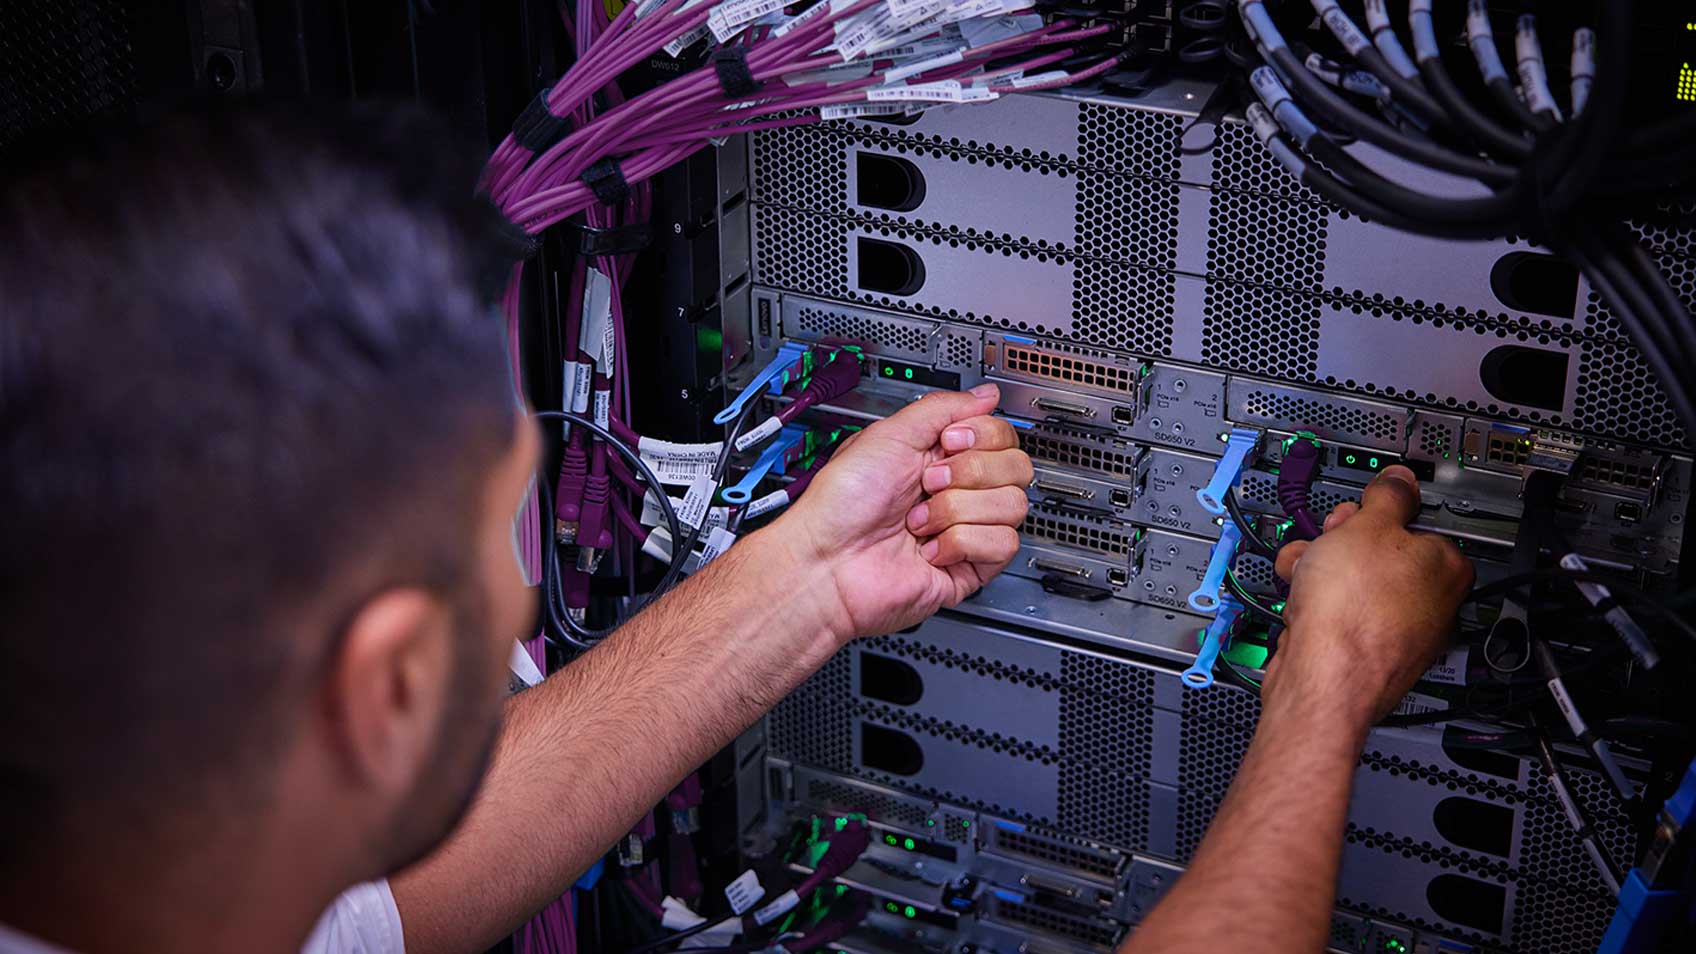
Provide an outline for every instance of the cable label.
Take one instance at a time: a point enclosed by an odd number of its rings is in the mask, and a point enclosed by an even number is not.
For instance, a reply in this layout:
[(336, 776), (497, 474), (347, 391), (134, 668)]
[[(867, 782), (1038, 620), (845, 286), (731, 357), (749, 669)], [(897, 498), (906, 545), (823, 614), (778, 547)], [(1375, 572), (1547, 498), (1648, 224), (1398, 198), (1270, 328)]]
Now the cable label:
[(873, 88), (866, 91), (868, 102), (917, 102), (960, 103), (989, 101), (998, 98), (998, 94), (986, 88), (965, 88), (957, 80), (943, 80), (903, 86)]
[(1251, 71), (1251, 85), (1268, 109), (1275, 109), (1283, 103), (1291, 100), (1291, 95), (1270, 67), (1262, 66)]
[(745, 913), (764, 896), (764, 889), (754, 871), (750, 869), (745, 871), (725, 888), (725, 895), (734, 913), (739, 916)]
[(1550, 693), (1575, 737), (1581, 737), (1589, 732), (1561, 678), (1552, 678), (1547, 683)]
[(745, 505), (743, 513), (744, 519), (751, 519), (786, 506), (790, 502), (787, 487), (773, 492), (756, 499)]
[[(656, 491), (650, 490), (644, 493), (639, 521), (644, 526), (664, 528), (666, 524), (664, 514), (659, 505)], [(729, 525), (730, 508), (722, 506), (707, 509), (705, 529)], [(685, 500), (671, 496), (670, 500), (674, 511), (678, 513), (681, 522)]]
[(703, 476), (692, 482), (684, 496), (681, 507), (677, 511), (680, 522), (692, 529), (698, 530), (707, 511), (714, 492), (714, 482), (711, 476)]
[(1464, 685), (1469, 662), (1469, 649), (1465, 647), (1457, 647), (1440, 655), (1422, 677), (1420, 681), (1452, 685)]
[(672, 556), (672, 543), (668, 530), (664, 527), (655, 527), (643, 542), (642, 547), (643, 553), (659, 561), (670, 563)]
[(778, 433), (782, 428), (782, 422), (776, 415), (767, 418), (754, 428), (741, 436), (734, 443), (735, 451), (742, 452), (762, 442)]
[(795, 907), (799, 902), (799, 897), (793, 890), (789, 890), (764, 907), (755, 912), (754, 919), (757, 924), (763, 926), (775, 920)]
[(1391, 713), (1397, 715), (1417, 715), (1434, 712), (1445, 711), (1449, 708), (1449, 703), (1442, 698), (1414, 692), (1410, 692), (1400, 701)]
[(611, 321), (611, 280), (596, 268), (590, 267), (586, 273), (582, 304), (582, 321), (578, 344), (582, 354), (593, 358), (597, 369), (603, 375), (610, 376), (612, 372), (611, 354), (606, 344), (612, 336)]
[(663, 47), (663, 51), (669, 56), (675, 59), (679, 57), (681, 53), (707, 37), (710, 31), (708, 25), (703, 23), (678, 36)]
[(1009, 80), (1004, 84), (1016, 90), (1026, 89), (1035, 86), (1044, 85), (1069, 79), (1069, 74), (1063, 70), (1052, 70), (1026, 77), (1016, 77)]
[(661, 926), (670, 931), (677, 931), (695, 927), (705, 923), (706, 919), (692, 911), (682, 902), (671, 896), (666, 896), (661, 903), (662, 911)]
[(610, 404), (611, 394), (610, 390), (595, 390), (593, 397), (594, 406), (593, 415), (594, 422), (604, 430), (610, 427)]
[(678, 486), (687, 486), (700, 477), (712, 475), (723, 446), (722, 442), (695, 444), (681, 444), (643, 437), (639, 440), (638, 447), (641, 458), (653, 470), (662, 483)]
[(712, 35), (717, 42), (724, 43), (741, 31), (747, 23), (782, 9), (784, 5), (783, 0), (730, 0), (714, 8), (708, 17), (707, 24)]
[(1322, 18), (1328, 28), (1351, 55), (1356, 58), (1365, 50), (1371, 48), (1371, 42), (1346, 13), (1334, 5), (1324, 13)]
[(952, 52), (888, 70), (885, 75), (885, 86), (931, 71), (962, 62), (964, 54), (959, 49)]
[(786, 84), (792, 86), (807, 85), (822, 82), (832, 84), (837, 84), (867, 77), (872, 73), (874, 65), (870, 60), (858, 60), (802, 73), (786, 74), (783, 78)]
[(864, 103), (860, 104), (842, 104), (819, 107), (820, 118), (826, 120), (855, 118), (865, 116), (883, 116), (900, 114), (905, 111), (902, 106), (895, 104), (877, 104)]
[(1390, 19), (1385, 0), (1365, 0), (1364, 11), (1369, 30), (1375, 35), (1383, 31), (1393, 29), (1393, 25)]
[(737, 539), (736, 535), (723, 528), (714, 527), (708, 534), (707, 541), (700, 554), (696, 569), (709, 563), (731, 547)]
[(571, 380), (572, 390), (570, 400), (570, 409), (573, 413), (582, 414), (589, 412), (593, 373), (593, 365), (586, 362), (572, 362), (575, 369)]

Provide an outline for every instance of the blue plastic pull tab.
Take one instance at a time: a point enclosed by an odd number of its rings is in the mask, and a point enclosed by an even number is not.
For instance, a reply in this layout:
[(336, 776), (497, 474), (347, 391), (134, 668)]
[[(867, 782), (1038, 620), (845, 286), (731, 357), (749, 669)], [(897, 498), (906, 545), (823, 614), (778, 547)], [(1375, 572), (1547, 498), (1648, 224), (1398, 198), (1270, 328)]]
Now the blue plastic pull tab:
[(1216, 515), (1226, 513), (1224, 499), (1227, 491), (1235, 486), (1250, 455), (1259, 445), (1261, 438), (1261, 431), (1243, 428), (1233, 428), (1227, 440), (1227, 446), (1208, 484), (1196, 492), (1196, 499), (1205, 510)]
[(784, 376), (806, 353), (807, 347), (790, 341), (781, 346), (777, 355), (765, 368), (761, 370), (739, 395), (713, 418), (713, 423), (720, 425), (728, 424), (739, 417), (746, 405), (768, 387), (770, 383)]
[(1203, 612), (1213, 612), (1222, 604), (1221, 588), (1226, 572), (1231, 568), (1241, 540), (1241, 535), (1234, 522), (1227, 520), (1222, 526), (1219, 540), (1212, 550), (1207, 568), (1200, 586), (1188, 596), (1188, 603), (1193, 609)]
[(796, 423), (784, 426), (775, 440), (768, 445), (739, 483), (722, 491), (722, 497), (728, 503), (743, 504), (752, 499), (753, 490), (770, 473), (784, 474), (786, 453), (806, 440), (807, 428)]
[(1205, 633), (1200, 645), (1195, 663), (1180, 675), (1186, 687), (1205, 688), (1215, 683), (1212, 671), (1218, 656), (1227, 646), (1229, 634), (1236, 618), (1244, 607), (1228, 594), (1219, 601), (1218, 611)]

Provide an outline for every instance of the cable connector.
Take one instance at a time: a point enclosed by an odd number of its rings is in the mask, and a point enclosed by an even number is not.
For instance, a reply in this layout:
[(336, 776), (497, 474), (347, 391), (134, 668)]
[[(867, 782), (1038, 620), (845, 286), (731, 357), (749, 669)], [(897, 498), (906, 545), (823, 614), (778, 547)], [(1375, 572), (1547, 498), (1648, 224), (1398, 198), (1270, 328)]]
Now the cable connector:
[(1276, 491), (1279, 504), (1293, 524), (1285, 534), (1299, 540), (1313, 540), (1322, 532), (1309, 507), (1312, 484), (1317, 477), (1322, 459), (1322, 446), (1315, 435), (1307, 431), (1301, 431), (1283, 442), (1283, 458), (1280, 464)]
[[(1653, 669), (1659, 664), (1659, 654), (1645, 632), (1622, 606), (1618, 605), (1610, 588), (1599, 582), (1575, 578), (1571, 581), (1584, 598), (1595, 608), (1602, 611), (1603, 618), (1617, 634), (1629, 650), (1642, 664), (1645, 669)], [(1579, 573), (1589, 572), (1589, 565), (1580, 555), (1569, 552), (1558, 559), (1562, 568)]]
[(1226, 440), (1226, 448), (1208, 484), (1195, 492), (1197, 501), (1208, 512), (1217, 515), (1227, 513), (1224, 499), (1227, 491), (1236, 486), (1243, 470), (1252, 460), (1251, 455), (1258, 451), (1262, 435), (1260, 431), (1247, 428), (1233, 428)]
[(612, 544), (612, 534), (609, 516), (610, 483), (607, 471), (605, 445), (597, 444), (583, 492), (577, 539), (578, 548), (576, 567), (584, 573), (595, 573), (605, 552)]
[[(814, 368), (805, 386), (788, 405), (736, 440), (734, 447), (738, 452), (747, 450), (779, 432), (784, 425), (792, 422), (808, 409), (828, 402), (854, 388), (861, 380), (863, 358), (857, 349), (841, 348), (830, 352), (823, 361), (816, 360), (812, 351), (802, 360)], [(774, 378), (772, 386), (779, 383)]]
[(555, 536), (558, 543), (567, 546), (576, 542), (581, 512), (581, 506), (588, 470), (587, 456), (583, 450), (581, 434), (576, 434), (566, 445), (562, 458), (555, 496)]
[(1243, 607), (1233, 596), (1227, 594), (1218, 600), (1218, 611), (1202, 637), (1195, 663), (1181, 674), (1182, 681), (1188, 688), (1209, 688), (1214, 682), (1212, 670), (1220, 654), (1228, 645), (1230, 633)]
[(740, 416), (746, 405), (774, 382), (779, 382), (774, 393), (781, 394), (787, 383), (796, 376), (803, 375), (806, 368), (810, 367), (807, 356), (809, 350), (806, 346), (787, 341), (780, 348), (776, 357), (754, 376), (746, 388), (731, 402), (713, 418), (713, 423), (720, 425), (728, 424)]
[(1241, 540), (1240, 532), (1234, 522), (1227, 520), (1221, 527), (1220, 538), (1211, 551), (1209, 562), (1200, 585), (1188, 596), (1188, 603), (1193, 609), (1203, 612), (1217, 612), (1223, 601), (1230, 597), (1221, 597), (1221, 591), (1225, 575), (1234, 563)]
[(782, 427), (776, 440), (765, 449), (738, 483), (723, 490), (721, 497), (727, 502), (733, 504), (747, 504), (752, 498), (752, 492), (769, 473), (783, 474), (787, 463), (788, 455), (802, 447), (807, 441), (808, 430), (800, 425), (789, 424)]

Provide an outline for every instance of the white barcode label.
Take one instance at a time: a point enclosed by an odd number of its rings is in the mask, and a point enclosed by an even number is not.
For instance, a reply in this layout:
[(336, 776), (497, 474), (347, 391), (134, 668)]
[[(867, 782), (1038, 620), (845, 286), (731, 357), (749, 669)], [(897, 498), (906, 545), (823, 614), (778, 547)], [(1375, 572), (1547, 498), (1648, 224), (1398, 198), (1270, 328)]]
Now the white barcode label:
[(1453, 685), (1465, 685), (1470, 653), (1468, 647), (1458, 647), (1441, 654), (1422, 677), (1422, 681)]
[(734, 913), (740, 915), (745, 913), (764, 896), (764, 889), (754, 871), (749, 869), (725, 887), (725, 895)]
[(723, 528), (711, 528), (699, 559), (699, 566), (703, 566), (715, 559), (732, 546), (737, 539), (736, 535)]
[(957, 64), (963, 60), (963, 53), (958, 50), (949, 53), (916, 62), (887, 71), (885, 75), (886, 83), (893, 83), (934, 70)]
[(603, 375), (611, 375), (611, 362), (606, 343), (611, 338), (611, 280), (597, 269), (590, 267), (586, 273), (582, 306), (582, 321), (579, 338), (579, 348), (584, 355), (593, 359), (599, 372)]
[[(639, 520), (644, 526), (657, 527), (666, 527), (667, 523), (663, 511), (658, 502), (658, 494), (650, 489), (643, 497), (642, 509)], [(727, 526), (731, 508), (720, 506), (709, 508), (706, 517), (706, 529)], [(686, 503), (682, 498), (669, 497), (673, 510), (680, 515)]]
[(1030, 76), (1011, 79), (1008, 83), (1013, 89), (1025, 89), (1036, 86), (1063, 81), (1069, 79), (1069, 74), (1061, 70), (1054, 70), (1041, 73)]
[(1391, 712), (1396, 715), (1418, 715), (1435, 712), (1446, 711), (1449, 707), (1449, 703), (1444, 699), (1419, 693), (1408, 693)]
[(714, 489), (714, 483), (711, 476), (704, 476), (691, 483), (682, 501), (682, 507), (678, 509), (679, 520), (685, 525), (693, 529), (699, 529), (708, 508)]
[(713, 9), (706, 23), (716, 42), (723, 43), (741, 31), (746, 24), (768, 14), (782, 9), (785, 0), (730, 0)]
[(912, 102), (916, 101), (952, 103), (963, 102), (964, 89), (958, 81), (945, 80), (934, 82), (901, 86), (870, 89), (865, 92), (869, 102)]
[(904, 108), (897, 104), (878, 104), (864, 103), (862, 104), (842, 104), (820, 107), (819, 112), (822, 120), (857, 118), (865, 116), (883, 116), (901, 114)]
[(643, 542), (642, 547), (643, 553), (655, 559), (669, 563), (671, 559), (672, 543), (669, 532), (665, 527), (655, 527)]
[(594, 421), (599, 427), (606, 429), (610, 427), (610, 406), (611, 392), (604, 390), (596, 390), (593, 395), (594, 404), (593, 417)]
[(687, 486), (701, 477), (711, 475), (723, 446), (722, 441), (706, 444), (680, 444), (643, 437), (639, 442), (639, 452), (642, 459), (653, 470), (662, 483), (678, 486)]
[(780, 489), (756, 499), (745, 505), (743, 513), (745, 519), (755, 518), (767, 513), (785, 506), (790, 502), (787, 489)]
[(819, 2), (805, 11), (777, 26), (772, 30), (771, 37), (775, 39), (786, 35), (793, 30), (829, 12), (835, 1), (830, 3)]
[(675, 59), (685, 50), (706, 38), (710, 32), (708, 26), (704, 23), (671, 40), (663, 47), (663, 51), (669, 56)]

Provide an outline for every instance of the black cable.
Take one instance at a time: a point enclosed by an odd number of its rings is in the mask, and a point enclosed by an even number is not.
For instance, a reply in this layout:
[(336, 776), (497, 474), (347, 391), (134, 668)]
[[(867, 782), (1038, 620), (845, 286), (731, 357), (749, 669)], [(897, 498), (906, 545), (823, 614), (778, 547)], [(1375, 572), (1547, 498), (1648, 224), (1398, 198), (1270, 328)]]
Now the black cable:
[(1595, 289), (1609, 305), (1614, 317), (1619, 320), (1658, 382), (1687, 434), (1696, 434), (1696, 404), (1682, 383), (1681, 372), (1692, 364), (1691, 357), (1679, 355), (1680, 349), (1667, 338), (1668, 330), (1647, 321), (1645, 313), (1653, 310), (1652, 303), (1646, 303), (1647, 296), (1629, 280), (1629, 273), (1622, 274), (1616, 259), (1593, 234), (1580, 237), (1573, 253), (1585, 271)]
[(1500, 154), (1512, 160), (1522, 160), (1531, 154), (1532, 146), (1530, 141), (1509, 131), (1470, 103), (1459, 90), (1439, 57), (1429, 57), (1418, 62), (1420, 72), (1433, 96), (1456, 127), (1488, 151)]
[(624, 954), (646, 954), (697, 935), (720, 923), (722, 919), (708, 919), (697, 925), (667, 934), (661, 937), (631, 948)]
[(1444, 225), (1485, 225), (1498, 232), (1504, 233), (1511, 230), (1513, 213), (1517, 204), (1517, 188), (1477, 198), (1448, 198), (1429, 195), (1410, 189), (1383, 177), (1355, 158), (1322, 132), (1308, 140), (1307, 148), (1312, 155), (1357, 190), (1383, 205), (1410, 219), (1440, 223)]
[(1224, 581), (1229, 589), (1246, 608), (1267, 619), (1279, 623), (1285, 622), (1280, 612), (1263, 603), (1245, 588), (1233, 570), (1227, 569)]
[(1259, 535), (1253, 523), (1243, 511), (1236, 491), (1233, 487), (1227, 489), (1224, 496), (1224, 502), (1228, 516), (1236, 527), (1244, 543), (1252, 553), (1270, 559), (1276, 559), (1276, 548), (1266, 542)]
[(1604, 881), (1615, 895), (1620, 892), (1619, 869), (1612, 861), (1596, 832), (1596, 827), (1585, 806), (1578, 799), (1568, 776), (1557, 758), (1547, 733), (1533, 711), (1528, 716), (1529, 725), (1535, 732), (1536, 749), (1557, 799), (1571, 816), (1575, 832), (1597, 866)]

